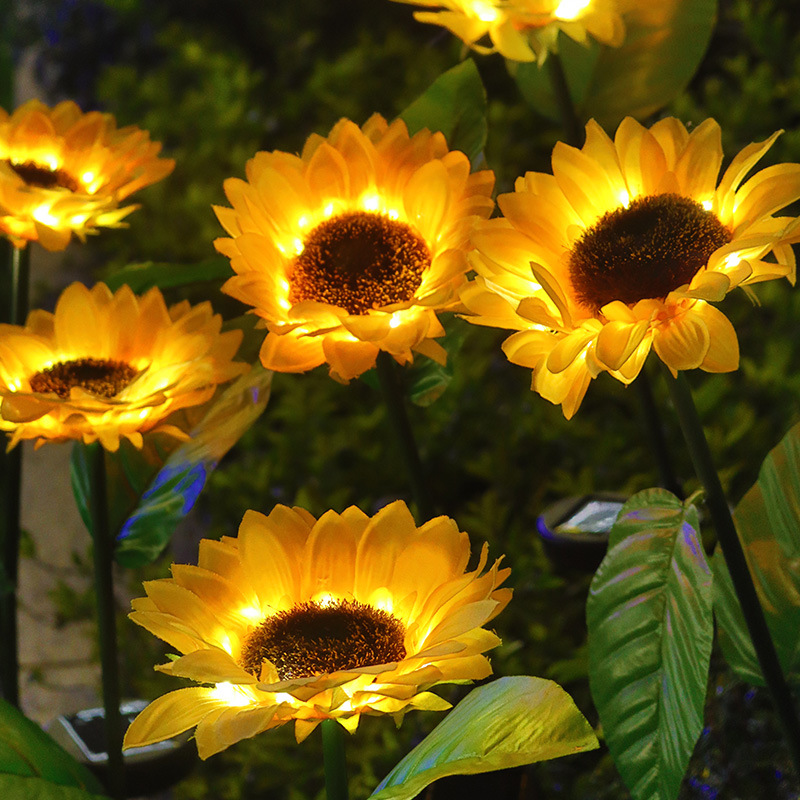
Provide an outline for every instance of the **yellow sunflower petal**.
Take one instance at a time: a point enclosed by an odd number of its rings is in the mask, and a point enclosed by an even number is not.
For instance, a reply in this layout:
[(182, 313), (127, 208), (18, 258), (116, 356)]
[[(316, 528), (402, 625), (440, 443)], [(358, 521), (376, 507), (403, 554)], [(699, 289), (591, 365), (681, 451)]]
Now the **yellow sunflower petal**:
[(119, 208), (120, 202), (139, 189), (160, 180), (173, 170), (173, 160), (157, 158), (161, 146), (150, 141), (147, 133), (132, 126), (118, 130), (112, 115), (93, 112), (84, 115), (74, 103), (51, 108), (36, 100), (30, 100), (5, 118), (0, 126), (0, 147), (6, 167), (0, 171), (0, 231), (18, 247), (24, 247), (28, 241), (38, 241), (46, 250), (63, 251), (74, 235), (82, 240), (101, 227), (115, 227), (135, 206)]
[(702, 364), (709, 350), (711, 342), (709, 328), (702, 316), (695, 313), (682, 313), (661, 324), (657, 329), (653, 344), (657, 354), (673, 372), (697, 368)]
[(213, 682), (218, 683), (227, 682), (239, 684), (257, 684), (257, 679), (238, 666), (229, 653), (216, 649), (204, 649), (189, 653), (168, 664), (168, 672), (175, 676), (201, 682)]
[(702, 317), (709, 332), (710, 340), (710, 346), (700, 366), (704, 371), (715, 373), (731, 372), (737, 369), (739, 365), (739, 352), (738, 341), (734, 327), (723, 313), (709, 304), (704, 304), (693, 310)]
[(195, 726), (207, 714), (220, 707), (220, 701), (214, 698), (212, 689), (196, 687), (190, 687), (173, 691), (153, 701), (136, 717), (127, 730), (124, 739), (124, 748), (144, 746), (171, 738)]
[[(267, 516), (247, 511), (236, 540), (226, 536), (216, 544), (200, 544), (204, 568), (174, 567), (173, 578), (147, 583), (148, 597), (136, 600), (131, 618), (160, 634), (188, 644), (186, 655), (158, 668), (164, 673), (215, 686), (180, 690), (158, 700), (135, 722), (127, 744), (157, 741), (196, 725), (197, 750), (204, 759), (240, 740), (293, 721), (298, 740), (306, 738), (323, 719), (335, 719), (348, 730), (355, 730), (361, 714), (391, 714), (398, 720), (411, 708), (441, 710), (450, 706), (427, 690), (441, 681), (465, 681), (485, 678), (491, 670), (484, 652), (500, 643), (498, 637), (482, 628), (507, 603), (511, 591), (500, 587), (510, 572), (496, 563), (486, 571), (488, 552), (484, 545), (474, 571), (464, 572), (470, 560), (468, 538), (448, 517), (435, 518), (419, 528), (404, 503), (397, 501), (370, 517), (352, 506), (340, 514), (330, 511), (317, 520), (306, 511), (278, 506)], [(338, 622), (322, 628), (329, 634), (307, 638), (308, 622), (320, 618)], [(224, 607), (255, 595), (259, 598), (257, 608)], [(299, 646), (283, 647), (274, 631), (283, 629)], [(214, 597), (212, 575), (218, 576), (224, 591)], [(234, 575), (241, 584), (234, 593), (226, 590)], [(368, 653), (365, 664), (351, 652)]]
[(266, 729), (274, 718), (277, 707), (268, 705), (249, 708), (218, 708), (208, 714), (198, 723), (195, 735), (199, 757), (204, 760), (241, 740), (254, 736)]
[[(225, 283), (222, 290), (250, 306), (270, 330), (259, 354), (263, 365), (276, 371), (303, 372), (327, 361), (331, 377), (344, 383), (373, 367), (379, 350), (387, 350), (400, 364), (412, 361), (413, 351), (439, 353), (437, 348), (424, 341), (436, 337), (436, 313), (456, 306), (456, 291), (469, 267), (466, 258), (469, 233), (476, 220), (491, 215), (493, 175), (487, 171), (472, 173), (465, 154), (448, 150), (443, 135), (424, 130), (411, 137), (402, 119), (389, 124), (376, 114), (361, 129), (349, 120), (340, 120), (326, 137), (310, 136), (300, 158), (277, 152), (256, 154), (246, 165), (247, 181), (229, 179), (223, 186), (233, 209), (218, 209), (218, 216), (230, 238), (217, 239), (214, 246), (229, 259), (236, 276)], [(373, 252), (375, 256), (356, 265), (341, 264), (347, 252)], [(362, 272), (357, 287), (341, 280), (341, 274), (356, 269)], [(354, 242), (354, 248), (330, 245), (340, 240)]]
[(158, 289), (152, 289), (139, 299), (126, 285), (113, 294), (103, 283), (88, 288), (77, 282), (63, 290), (52, 313), (36, 310), (30, 314), (25, 326), (0, 327), (0, 395), (4, 411), (0, 411), (0, 428), (13, 432), (14, 440), (100, 442), (106, 449), (116, 451), (124, 438), (140, 449), (144, 443), (143, 434), (155, 430), (186, 437), (189, 433), (163, 421), (178, 410), (206, 403), (219, 385), (249, 370), (249, 365), (232, 361), (243, 337), (240, 331), (221, 332), (221, 318), (213, 313), (209, 303), (180, 303), (168, 310)]
[(728, 319), (709, 308), (737, 286), (784, 277), (794, 281), (797, 217), (776, 215), (800, 197), (800, 165), (780, 164), (744, 178), (775, 140), (775, 136), (745, 148), (718, 180), (722, 158), (720, 126), (710, 119), (689, 130), (675, 118), (664, 118), (648, 128), (629, 117), (621, 122), (612, 140), (592, 121), (581, 149), (557, 143), (552, 156), (553, 176), (529, 172), (515, 181), (515, 193), (497, 198), (505, 217), (480, 224), (471, 238), (476, 252), (469, 257), (477, 278), (459, 291), (474, 324), (518, 330), (503, 343), (508, 360), (532, 369), (531, 388), (550, 401), (562, 405), (567, 418), (576, 412), (591, 380), (604, 370), (627, 385), (638, 376), (651, 347), (673, 372), (690, 368), (727, 372), (739, 365), (737, 339)]
[(647, 333), (650, 325), (649, 320), (642, 320), (631, 325), (623, 322), (608, 322), (598, 333), (595, 345), (595, 353), (598, 359), (611, 370), (619, 370), (639, 346)]

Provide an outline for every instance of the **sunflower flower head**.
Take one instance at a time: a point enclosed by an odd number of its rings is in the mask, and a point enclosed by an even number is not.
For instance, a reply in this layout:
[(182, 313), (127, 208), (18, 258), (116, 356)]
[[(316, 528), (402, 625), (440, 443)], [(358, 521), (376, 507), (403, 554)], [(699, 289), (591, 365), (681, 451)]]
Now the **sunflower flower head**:
[(727, 317), (713, 305), (734, 288), (781, 277), (795, 282), (795, 258), (790, 243), (798, 239), (798, 219), (775, 214), (800, 197), (800, 164), (777, 164), (746, 177), (779, 134), (742, 149), (718, 179), (722, 162), (721, 133), (716, 121), (707, 120), (690, 132), (675, 118), (665, 118), (647, 129), (629, 117), (621, 123), (612, 141), (594, 121), (586, 126), (586, 142), (581, 150), (559, 143), (552, 156), (552, 174), (528, 173), (516, 181), (515, 192), (497, 198), (503, 217), (481, 223), (473, 238), (476, 279), (460, 293), (471, 322), (516, 330), (502, 346), (510, 361), (533, 369), (532, 388), (573, 416), (592, 378), (604, 371), (626, 384), (637, 378), (651, 347), (672, 372), (697, 368), (714, 373), (738, 369), (739, 353), (736, 332)]
[[(433, 9), (415, 12), (414, 17), (421, 22), (439, 25), (449, 30), (478, 52), (485, 53), (497, 52), (509, 60), (520, 62), (544, 61), (548, 52), (556, 52), (558, 32), (562, 31), (571, 38), (585, 44), (590, 37), (603, 44), (618, 47), (624, 40), (625, 28), (618, 0), (396, 0), (402, 2)], [(488, 45), (481, 43), (488, 39)]]
[(215, 247), (230, 259), (234, 274), (222, 290), (252, 307), (268, 329), (259, 357), (266, 368), (286, 372), (302, 372), (327, 362), (332, 377), (345, 383), (374, 366), (379, 350), (387, 351), (401, 364), (412, 360), (412, 350), (442, 361), (445, 353), (434, 339), (444, 334), (436, 312), (453, 306), (468, 266), (466, 252), (471, 228), (477, 219), (489, 217), (494, 176), (490, 171), (471, 173), (466, 154), (449, 150), (442, 134), (424, 130), (411, 137), (401, 119), (389, 124), (377, 114), (362, 127), (342, 119), (325, 138), (312, 134), (299, 157), (283, 152), (260, 152), (246, 164), (246, 181), (230, 178), (223, 186), (232, 208), (216, 207), (217, 216), (230, 237), (216, 240)]
[(240, 740), (293, 721), (297, 740), (302, 742), (324, 719), (334, 719), (352, 733), (363, 715), (392, 715), (398, 724), (409, 709), (445, 710), (449, 704), (428, 690), (435, 684), (482, 679), (492, 672), (484, 652), (500, 643), (496, 635), (482, 627), (506, 606), (512, 591), (500, 587), (510, 571), (495, 564), (488, 569), (485, 545), (474, 571), (466, 571), (471, 551), (468, 538), (449, 517), (437, 517), (418, 528), (405, 504), (398, 500), (371, 517), (352, 506), (340, 514), (330, 510), (317, 520), (303, 509), (278, 506), (267, 516), (248, 510), (235, 537), (201, 541), (198, 566), (172, 565), (172, 577), (145, 583), (146, 597), (134, 600), (131, 618), (184, 655), (156, 669), (203, 685), (175, 690), (152, 702), (131, 725), (124, 740), (127, 748), (168, 739), (193, 727), (200, 757), (206, 758)]
[(242, 339), (241, 331), (221, 332), (221, 316), (213, 314), (209, 302), (192, 307), (184, 301), (168, 309), (159, 290), (154, 288), (139, 298), (125, 285), (113, 294), (104, 283), (89, 289), (76, 282), (63, 291), (53, 313), (35, 309), (29, 314), (25, 326), (0, 325), (0, 429), (10, 433), (9, 449), (24, 439), (37, 439), (37, 447), (49, 441), (81, 440), (87, 444), (98, 440), (106, 450), (116, 451), (123, 437), (141, 448), (145, 431), (158, 430), (185, 437), (182, 431), (164, 421), (174, 411), (203, 403), (214, 394), (217, 385), (245, 372), (249, 365), (232, 361)]
[(137, 206), (120, 207), (120, 203), (137, 190), (160, 180), (172, 171), (175, 161), (157, 158), (161, 145), (150, 140), (148, 133), (133, 126), (117, 128), (113, 115), (97, 112), (83, 113), (73, 101), (64, 101), (52, 108), (32, 99), (10, 114), (0, 108), (0, 231), (17, 247), (23, 247), (30, 241), (38, 241), (47, 251), (65, 250), (73, 234), (82, 240), (100, 227), (120, 227), (121, 220)]

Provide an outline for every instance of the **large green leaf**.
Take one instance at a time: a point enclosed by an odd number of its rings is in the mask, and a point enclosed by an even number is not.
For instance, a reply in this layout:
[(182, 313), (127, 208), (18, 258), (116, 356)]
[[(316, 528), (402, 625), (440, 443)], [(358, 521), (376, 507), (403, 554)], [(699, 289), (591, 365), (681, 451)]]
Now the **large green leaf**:
[[(18, 777), (22, 786), (23, 778), (39, 778), (44, 786), (58, 785), (88, 790), (94, 792), (101, 792), (102, 788), (96, 778), (81, 764), (74, 759), (37, 725), (6, 701), (0, 699), (0, 781), (12, 775)], [(4, 784), (0, 783), (0, 796), (10, 798), (23, 798), (29, 795), (1, 791)], [(52, 796), (41, 794), (43, 798)]]
[(452, 775), (481, 773), (518, 766), (597, 748), (598, 742), (590, 726), (567, 693), (554, 682), (537, 677), (517, 676), (501, 678), (471, 691), (425, 739), (394, 768), (371, 796), (371, 800), (409, 800), (436, 779)]
[(128, 265), (115, 271), (106, 278), (105, 282), (113, 292), (126, 284), (136, 293), (142, 293), (155, 286), (164, 289), (178, 287), (196, 283), (225, 280), (233, 275), (229, 259), (219, 255), (194, 264), (173, 264), (149, 262)]
[(670, 800), (676, 797), (688, 762), (702, 728), (702, 718), (713, 635), (711, 574), (697, 533), (698, 525), (696, 509), (663, 490), (648, 490), (635, 495), (624, 505), (610, 534), (609, 550), (592, 582), (587, 607), (590, 685), (610, 751), (620, 772), (635, 800)]
[(427, 90), (400, 114), (412, 134), (424, 128), (434, 131), (440, 131), (445, 135), (449, 148), (463, 151), (474, 165), (479, 159), (485, 145), (488, 130), (486, 116), (487, 103), (485, 90), (473, 59), (467, 59), (440, 76)]
[(0, 774), (0, 796), (13, 800), (108, 800), (107, 796), (89, 792), (79, 788), (61, 786), (39, 778)]
[[(716, 21), (717, 1), (711, 0), (662, 0), (658, 2), (635, 2), (625, 14), (626, 38), (621, 47), (615, 48), (593, 42), (588, 46), (580, 45), (562, 34), (559, 39), (560, 54), (575, 107), (581, 120), (594, 118), (608, 130), (613, 130), (626, 114), (642, 119), (666, 105), (683, 90), (695, 73), (707, 48)], [(558, 119), (558, 109), (547, 69), (532, 64), (510, 64), (523, 96), (537, 111), (553, 119)]]
[[(219, 391), (206, 405), (184, 410), (170, 418), (171, 423), (191, 432), (191, 439), (183, 443), (165, 435), (155, 434), (145, 437), (145, 447), (140, 451), (125, 441), (116, 454), (106, 454), (111, 527), (118, 539), (115, 556), (119, 564), (131, 567), (149, 563), (157, 558), (169, 541), (176, 526), (193, 506), (208, 476), (221, 459), (264, 410), (269, 397), (272, 373), (255, 364), (250, 372)], [(72, 483), (79, 510), (88, 530), (93, 530), (89, 510), (89, 457), (85, 446), (75, 445), (72, 457)]]
[[(780, 443), (771, 451), (762, 465), (757, 482), (745, 495), (734, 512), (734, 518), (784, 674), (791, 683), (800, 684), (800, 424), (791, 429)], [(714, 600), (723, 652), (730, 665), (741, 678), (753, 684), (764, 685), (763, 676), (734, 590), (723, 554), (718, 547), (712, 560), (715, 577)]]

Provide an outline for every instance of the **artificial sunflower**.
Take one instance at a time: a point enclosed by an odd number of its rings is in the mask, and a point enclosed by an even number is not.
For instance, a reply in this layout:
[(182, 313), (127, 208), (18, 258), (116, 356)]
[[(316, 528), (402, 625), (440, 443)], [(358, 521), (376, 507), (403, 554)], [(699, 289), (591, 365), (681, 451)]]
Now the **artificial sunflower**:
[(37, 241), (49, 251), (64, 250), (74, 234), (82, 240), (99, 227), (116, 227), (136, 206), (119, 207), (120, 203), (137, 190), (160, 180), (173, 170), (174, 160), (157, 158), (161, 144), (150, 141), (148, 133), (134, 126), (117, 128), (113, 115), (97, 112), (83, 113), (73, 101), (64, 101), (52, 108), (32, 99), (9, 114), (0, 108), (0, 231), (17, 247), (24, 247), (28, 241)]
[[(520, 62), (543, 61), (548, 53), (556, 50), (558, 32), (562, 31), (577, 42), (586, 43), (589, 37), (607, 45), (618, 47), (624, 40), (625, 28), (618, 0), (396, 0), (437, 10), (415, 12), (413, 17), (422, 22), (436, 24), (446, 28), (475, 50), (482, 53), (497, 52), (509, 60)], [(491, 48), (480, 43), (486, 36), (491, 41)]]
[(506, 606), (512, 590), (499, 587), (510, 571), (495, 564), (484, 572), (488, 556), (485, 544), (475, 571), (465, 572), (470, 554), (469, 539), (450, 518), (437, 517), (418, 528), (404, 502), (396, 501), (370, 517), (355, 507), (316, 518), (302, 509), (278, 506), (267, 516), (250, 510), (245, 514), (237, 537), (201, 541), (198, 566), (173, 565), (171, 578), (144, 583), (147, 597), (134, 600), (131, 618), (184, 655), (156, 669), (204, 685), (176, 690), (152, 702), (133, 722), (124, 738), (126, 748), (164, 740), (196, 726), (195, 738), (200, 756), (205, 759), (238, 741), (294, 720), (297, 741), (303, 741), (324, 719), (334, 719), (352, 733), (363, 714), (393, 716), (398, 724), (409, 709), (445, 710), (450, 704), (427, 690), (437, 683), (482, 679), (492, 673), (484, 652), (500, 643), (496, 635), (482, 627)]
[(634, 381), (652, 347), (671, 372), (699, 368), (712, 373), (737, 370), (739, 357), (737, 336), (731, 322), (713, 305), (735, 287), (783, 277), (795, 283), (795, 258), (789, 242), (797, 237), (798, 219), (774, 214), (800, 197), (800, 164), (778, 164), (746, 176), (779, 135), (746, 147), (735, 157), (718, 182), (722, 156), (720, 127), (709, 119), (690, 132), (674, 117), (661, 120), (648, 129), (629, 117), (620, 124), (613, 142), (594, 121), (586, 125), (586, 142), (580, 150), (559, 142), (552, 153), (552, 174), (528, 173), (516, 181), (515, 192), (497, 198), (504, 217), (484, 222), (474, 235), (476, 279), (460, 293), (475, 323), (517, 330), (502, 345), (510, 361), (533, 369), (532, 388), (553, 403), (561, 404), (568, 419), (577, 411), (591, 379), (605, 371), (626, 384)]
[(245, 372), (249, 365), (232, 361), (241, 341), (242, 331), (220, 332), (222, 321), (207, 302), (193, 307), (185, 300), (168, 309), (159, 290), (155, 288), (138, 298), (126, 285), (113, 294), (103, 283), (89, 289), (75, 282), (60, 295), (54, 313), (38, 310), (31, 311), (24, 326), (0, 324), (0, 429), (11, 433), (9, 449), (24, 439), (37, 439), (37, 447), (48, 441), (82, 440), (87, 444), (98, 440), (106, 450), (117, 451), (121, 437), (141, 448), (143, 432), (155, 429), (186, 437), (180, 430), (164, 421), (172, 411), (206, 402), (221, 383)]
[(235, 275), (223, 285), (223, 291), (253, 307), (269, 330), (259, 354), (265, 367), (279, 372), (302, 372), (327, 362), (333, 377), (345, 383), (374, 366), (379, 350), (387, 351), (401, 364), (411, 360), (415, 351), (441, 361), (446, 354), (434, 339), (444, 333), (435, 312), (452, 307), (468, 266), (465, 252), (474, 220), (491, 215), (494, 175), (489, 171), (471, 173), (468, 157), (460, 151), (449, 151), (443, 134), (424, 130), (411, 137), (403, 120), (389, 124), (376, 114), (362, 127), (342, 119), (325, 138), (312, 134), (299, 157), (283, 152), (260, 152), (246, 164), (247, 181), (231, 178), (223, 186), (233, 208), (215, 207), (218, 218), (231, 237), (215, 240), (215, 247), (230, 259)]

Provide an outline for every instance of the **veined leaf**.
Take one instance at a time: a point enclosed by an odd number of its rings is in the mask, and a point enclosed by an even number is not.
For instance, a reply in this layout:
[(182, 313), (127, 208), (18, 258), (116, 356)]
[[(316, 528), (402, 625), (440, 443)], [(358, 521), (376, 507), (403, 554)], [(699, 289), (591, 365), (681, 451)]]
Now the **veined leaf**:
[(233, 275), (229, 259), (219, 255), (194, 264), (176, 264), (148, 262), (128, 265), (117, 270), (103, 281), (114, 291), (127, 284), (135, 293), (142, 293), (155, 286), (165, 289), (178, 287), (196, 283), (225, 280)]
[[(667, 104), (683, 90), (695, 73), (705, 53), (716, 21), (717, 0), (662, 0), (658, 2), (631, 2), (624, 12), (626, 35), (624, 43), (618, 48), (592, 43), (588, 46), (581, 45), (562, 34), (559, 38), (559, 50), (575, 108), (583, 121), (595, 118), (606, 130), (613, 130), (626, 114), (642, 119)], [(558, 120), (558, 108), (547, 71), (532, 63), (510, 65), (523, 95), (531, 106), (549, 118)]]
[[(118, 537), (115, 559), (124, 566), (140, 566), (154, 561), (168, 543), (177, 525), (193, 506), (208, 476), (221, 459), (264, 410), (269, 397), (272, 374), (256, 363), (248, 373), (227, 386), (221, 387), (206, 405), (183, 410), (170, 418), (170, 422), (191, 433), (191, 439), (183, 443), (167, 435), (153, 434), (145, 437), (145, 446), (141, 451), (124, 441), (116, 454), (106, 454), (111, 528)], [(85, 446), (77, 444), (72, 451), (72, 483), (79, 510), (88, 530), (93, 530), (89, 509), (89, 468)]]
[(449, 775), (481, 773), (518, 766), (597, 748), (598, 742), (590, 726), (567, 693), (554, 682), (537, 677), (517, 676), (501, 678), (471, 691), (426, 738), (393, 769), (371, 796), (369, 800), (409, 800), (435, 780)]
[(15, 800), (108, 800), (107, 796), (89, 792), (79, 788), (67, 787), (49, 782), (40, 778), (24, 777), (0, 774), (0, 796)]
[(442, 74), (427, 90), (400, 114), (412, 135), (425, 127), (432, 131), (441, 131), (446, 138), (449, 148), (463, 151), (474, 165), (479, 160), (485, 145), (488, 129), (486, 117), (487, 102), (485, 90), (473, 59), (466, 60)]
[[(762, 465), (757, 482), (744, 496), (734, 512), (735, 523), (784, 674), (791, 683), (800, 684), (800, 425), (796, 425), (769, 454)], [(740, 678), (752, 684), (765, 685), (761, 671), (728, 570), (723, 553), (719, 547), (712, 560), (715, 579), (714, 603), (720, 630), (720, 642), (727, 661)]]
[(592, 582), (587, 606), (590, 686), (611, 754), (635, 800), (671, 800), (676, 797), (687, 765), (701, 730), (713, 634), (711, 574), (697, 533), (698, 522), (696, 509), (663, 490), (647, 490), (632, 497), (623, 507), (610, 534), (609, 550)]
[[(54, 792), (60, 787), (74, 787), (92, 792), (102, 792), (102, 787), (92, 773), (60, 747), (46, 732), (6, 701), (0, 699), (0, 796), (10, 798), (42, 797), (51, 798), (50, 794), (29, 795), (13, 790), (4, 791), (3, 780), (9, 780), (22, 787), (27, 779), (42, 779), (34, 782), (46, 788), (52, 786)], [(61, 796), (52, 793), (53, 798)]]

